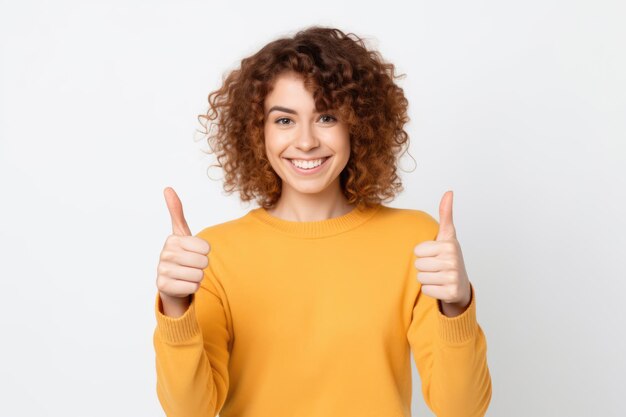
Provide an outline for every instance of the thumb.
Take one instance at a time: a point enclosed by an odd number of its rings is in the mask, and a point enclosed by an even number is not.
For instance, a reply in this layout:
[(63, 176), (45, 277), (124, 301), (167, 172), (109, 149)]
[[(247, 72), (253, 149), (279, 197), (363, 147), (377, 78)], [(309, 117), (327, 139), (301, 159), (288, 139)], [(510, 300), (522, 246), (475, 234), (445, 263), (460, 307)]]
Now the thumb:
[(443, 240), (456, 239), (456, 233), (455, 228), (453, 222), (452, 214), (453, 198), (453, 193), (450, 189), (450, 191), (445, 192), (440, 203), (439, 212), (440, 221), (439, 222), (439, 230), (437, 235), (436, 240)]
[(174, 235), (185, 236), (190, 236), (192, 235), (183, 214), (182, 203), (174, 190), (170, 187), (166, 187), (164, 190), (164, 194), (167, 206), (171, 217), (172, 225), (172, 231)]

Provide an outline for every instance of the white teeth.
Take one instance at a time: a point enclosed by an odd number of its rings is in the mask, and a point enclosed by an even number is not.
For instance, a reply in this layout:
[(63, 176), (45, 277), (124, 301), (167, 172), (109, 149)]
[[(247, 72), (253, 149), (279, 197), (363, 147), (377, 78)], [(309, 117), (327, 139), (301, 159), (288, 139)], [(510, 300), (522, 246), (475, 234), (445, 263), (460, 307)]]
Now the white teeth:
[(291, 163), (300, 168), (307, 169), (311, 169), (320, 165), (321, 165), (325, 158), (324, 159), (320, 159), (309, 161), (291, 159)]

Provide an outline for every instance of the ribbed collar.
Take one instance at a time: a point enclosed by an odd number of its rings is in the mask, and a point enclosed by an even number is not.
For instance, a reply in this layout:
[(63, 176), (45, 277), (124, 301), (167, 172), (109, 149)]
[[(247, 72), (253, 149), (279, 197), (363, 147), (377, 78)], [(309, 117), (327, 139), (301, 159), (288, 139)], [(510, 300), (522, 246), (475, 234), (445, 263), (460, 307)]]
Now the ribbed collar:
[(280, 231), (296, 237), (309, 238), (317, 238), (330, 236), (338, 234), (359, 226), (375, 215), (383, 205), (379, 204), (378, 205), (360, 210), (356, 207), (344, 215), (324, 220), (316, 221), (308, 221), (302, 222), (285, 220), (274, 216), (267, 212), (267, 210), (261, 207), (251, 210), (248, 215)]

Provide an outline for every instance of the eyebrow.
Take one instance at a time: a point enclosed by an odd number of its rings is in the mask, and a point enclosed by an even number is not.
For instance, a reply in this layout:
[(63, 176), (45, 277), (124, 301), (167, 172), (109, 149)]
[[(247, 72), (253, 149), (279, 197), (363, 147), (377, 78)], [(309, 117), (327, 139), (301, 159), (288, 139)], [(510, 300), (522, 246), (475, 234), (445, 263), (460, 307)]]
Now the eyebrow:
[(266, 116), (269, 115), (270, 112), (275, 111), (281, 111), (287, 113), (293, 114), (297, 114), (297, 112), (295, 110), (280, 106), (272, 106), (274, 107), (270, 108), (266, 114)]

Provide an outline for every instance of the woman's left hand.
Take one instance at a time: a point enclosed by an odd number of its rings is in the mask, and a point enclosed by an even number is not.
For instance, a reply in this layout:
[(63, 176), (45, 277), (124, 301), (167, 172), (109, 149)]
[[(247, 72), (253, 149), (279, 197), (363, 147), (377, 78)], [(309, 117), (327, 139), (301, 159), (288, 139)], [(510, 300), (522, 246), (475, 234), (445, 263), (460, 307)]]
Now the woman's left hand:
[(415, 266), (419, 271), (416, 278), (422, 283), (421, 292), (441, 301), (443, 313), (447, 316), (454, 316), (462, 313), (471, 302), (471, 287), (464, 263), (460, 245), (457, 239), (452, 216), (452, 207), (453, 195), (452, 191), (447, 191), (442, 198), (439, 209), (440, 218), (438, 234), (435, 241), (425, 241), (415, 246), (414, 253), (419, 257), (415, 262)]

